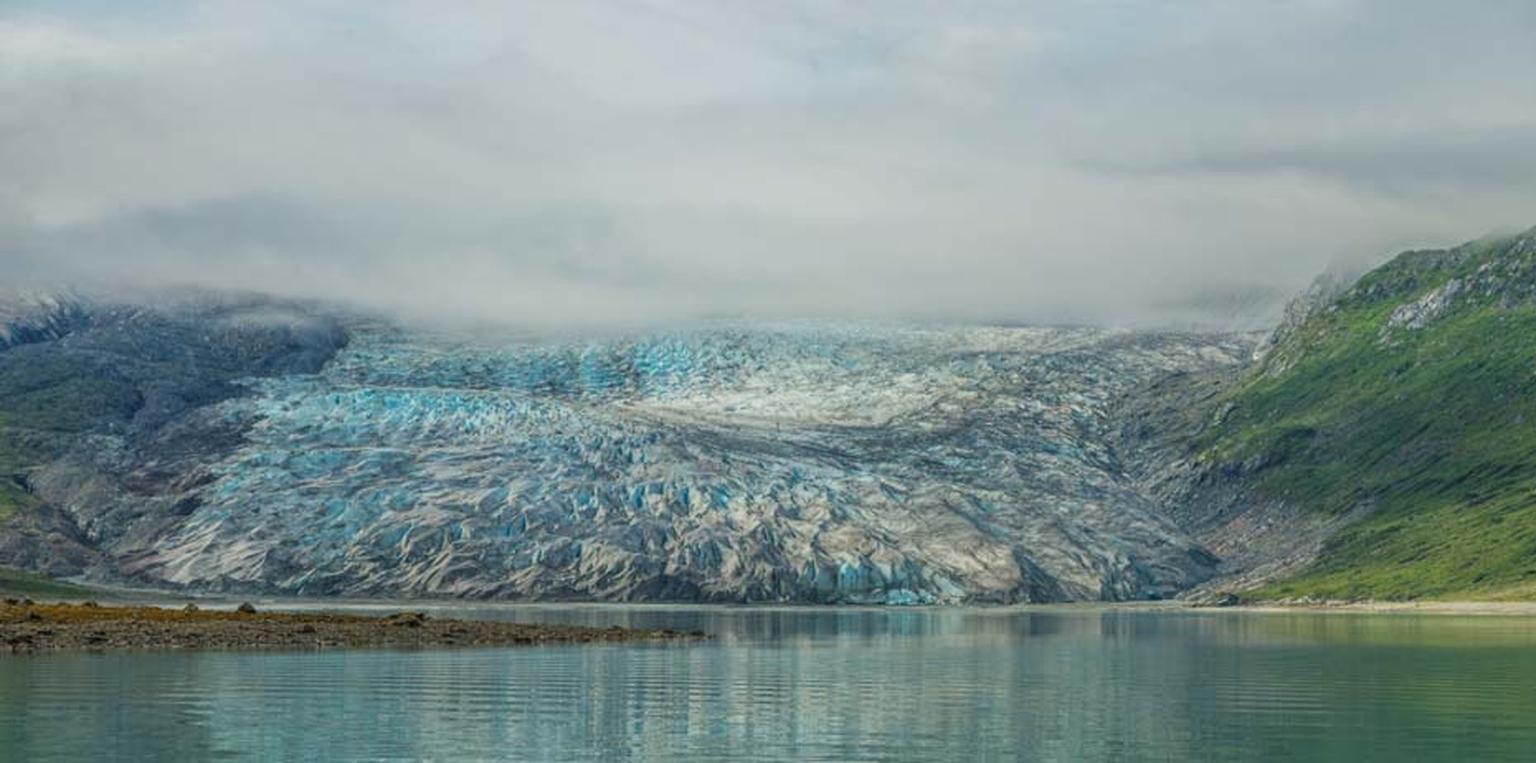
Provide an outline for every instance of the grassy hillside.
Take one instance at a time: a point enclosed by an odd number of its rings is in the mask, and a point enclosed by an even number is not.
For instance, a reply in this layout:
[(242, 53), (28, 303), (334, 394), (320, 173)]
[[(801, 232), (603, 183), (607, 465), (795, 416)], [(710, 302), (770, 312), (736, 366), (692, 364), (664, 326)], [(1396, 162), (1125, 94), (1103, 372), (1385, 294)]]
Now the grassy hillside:
[(1536, 230), (1519, 236), (1484, 240), (1448, 251), (1408, 253), (1372, 272), (1281, 339), (1258, 370), (1224, 399), (1222, 424), (1209, 430), (1199, 445), (1208, 464), (1245, 464), (1260, 494), (1319, 512), (1359, 512), (1366, 516), (1333, 538), (1315, 564), (1296, 578), (1253, 592), (1258, 597), (1473, 598), (1536, 597)]
[(90, 596), (96, 593), (94, 589), (56, 581), (46, 577), (4, 567), (0, 567), (0, 593), (21, 596), (29, 596), (63, 598), (77, 598)]

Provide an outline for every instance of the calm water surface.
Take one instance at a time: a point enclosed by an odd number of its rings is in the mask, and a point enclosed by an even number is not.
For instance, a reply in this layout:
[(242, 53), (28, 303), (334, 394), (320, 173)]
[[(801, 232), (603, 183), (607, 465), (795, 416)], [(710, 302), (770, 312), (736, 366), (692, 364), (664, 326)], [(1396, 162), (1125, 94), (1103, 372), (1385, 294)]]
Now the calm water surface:
[(705, 630), (719, 636), (712, 644), (681, 646), (638, 645), (400, 652), (79, 654), (0, 659), (0, 760), (314, 760), (395, 759), (800, 761), (1139, 760), (1536, 760), (1536, 618), (1110, 610), (824, 609), (505, 607), (441, 610), (459, 616)]

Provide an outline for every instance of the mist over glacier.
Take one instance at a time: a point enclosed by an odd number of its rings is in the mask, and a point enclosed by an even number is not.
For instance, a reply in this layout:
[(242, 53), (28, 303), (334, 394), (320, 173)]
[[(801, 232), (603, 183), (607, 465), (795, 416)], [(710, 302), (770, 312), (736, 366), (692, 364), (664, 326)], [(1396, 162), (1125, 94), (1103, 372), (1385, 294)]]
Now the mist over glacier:
[(1125, 477), (1107, 438), (1112, 401), (1165, 375), (1237, 364), (1249, 339), (1220, 332), (1271, 326), (1285, 301), (1333, 261), (1347, 274), (1365, 257), (1523, 223), (1536, 202), (1536, 51), (1523, 33), (1536, 19), (1530, 3), (1340, 0), (1279, 4), (882, 3), (520, 2), (438, 6), (416, 2), (65, 4), (17, 0), (0, 9), (0, 287), (46, 296), (31, 307), (4, 308), (2, 497), (22, 530), (0, 539), (0, 556), (27, 568), (207, 589), (624, 598), (684, 596), (833, 601), (927, 601), (1153, 597), (1197, 582), (1216, 563)]
[(465, 3), (447, 12), (428, 3), (232, 3), (179, 0), (116, 5), (15, 1), (0, 9), (0, 264), (6, 281), (151, 287), (180, 284), (340, 301), (422, 320), (552, 329), (682, 325), (708, 316), (938, 319), (978, 323), (1257, 327), (1325, 265), (1525, 222), (1535, 203), (1536, 101), (1530, 3), (1496, 0), (1458, 9), (1439, 3), (1352, 0), (1277, 4), (1051, 3), (784, 2)]

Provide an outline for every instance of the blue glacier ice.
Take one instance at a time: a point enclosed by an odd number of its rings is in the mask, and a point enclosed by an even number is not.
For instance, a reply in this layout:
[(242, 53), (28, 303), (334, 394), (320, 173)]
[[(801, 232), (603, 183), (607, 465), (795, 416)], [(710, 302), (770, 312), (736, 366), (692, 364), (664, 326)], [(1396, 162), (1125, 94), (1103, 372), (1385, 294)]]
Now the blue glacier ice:
[[(319, 363), (248, 373), (205, 404), (182, 404), (149, 428), (101, 427), (33, 476), (40, 494), (65, 510), (99, 558), (94, 575), (203, 590), (362, 595), (429, 595), (529, 599), (756, 601), (905, 604), (1147, 598), (1169, 595), (1211, 575), (1213, 561), (1125, 477), (1110, 442), (1116, 399), (1164, 374), (1236, 364), (1252, 346), (1244, 337), (1083, 329), (837, 325), (722, 326), (584, 342), (475, 340), (341, 317), (345, 338)], [(289, 318), (279, 339), (257, 346), (263, 352), (327, 333)]]
[(778, 329), (701, 331), (586, 345), (474, 345), (391, 331), (355, 332), (349, 344), (320, 374), (251, 380), (251, 395), (222, 403), (218, 414), (250, 423), (245, 444), (218, 462), (202, 465), (211, 478), (195, 490), (199, 507), (128, 568), (135, 576), (199, 588), (260, 588), (301, 594), (414, 595), (642, 600), (861, 602), (898, 604), (1120, 598), (1167, 595), (1209, 573), (1191, 543), (1121, 479), (1103, 431), (1108, 407), (1121, 389), (1153, 375), (1228, 360), (1236, 356), (1164, 337), (1089, 330), (792, 327)]

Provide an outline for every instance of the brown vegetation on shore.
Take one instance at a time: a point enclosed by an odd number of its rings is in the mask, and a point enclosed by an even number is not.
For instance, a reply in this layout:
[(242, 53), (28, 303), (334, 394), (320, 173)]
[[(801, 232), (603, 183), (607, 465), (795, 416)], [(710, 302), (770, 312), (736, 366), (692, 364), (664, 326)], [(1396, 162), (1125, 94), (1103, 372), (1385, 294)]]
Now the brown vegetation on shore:
[(421, 612), (405, 612), (379, 617), (346, 614), (262, 612), (243, 604), (237, 611), (201, 609), (191, 605), (181, 609), (140, 606), (104, 606), (91, 602), (38, 604), (26, 599), (0, 600), (0, 655), (55, 650), (408, 648), (695, 640), (707, 637), (701, 632), (684, 633), (670, 630), (599, 629), (582, 627), (432, 618)]

